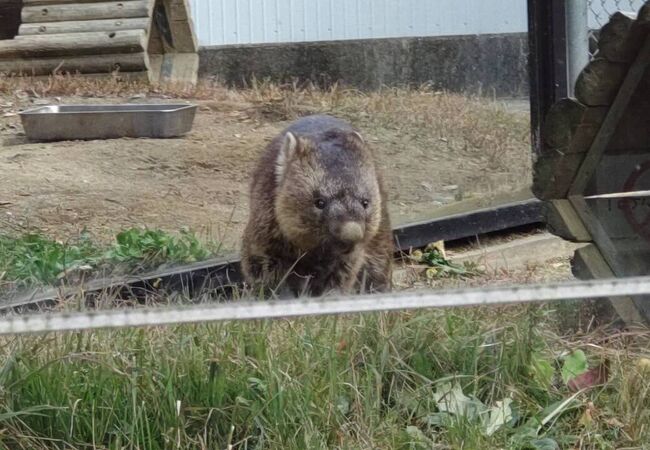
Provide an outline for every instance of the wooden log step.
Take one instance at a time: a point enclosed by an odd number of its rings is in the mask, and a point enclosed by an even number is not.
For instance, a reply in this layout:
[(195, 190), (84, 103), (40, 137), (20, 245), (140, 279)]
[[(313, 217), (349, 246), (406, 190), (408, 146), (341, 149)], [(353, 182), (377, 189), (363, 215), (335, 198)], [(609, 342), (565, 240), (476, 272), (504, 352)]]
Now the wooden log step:
[(15, 38), (20, 38), (26, 36), (48, 34), (60, 34), (86, 32), (94, 32), (141, 29), (146, 30), (148, 27), (149, 19), (145, 17), (143, 18), (109, 19), (103, 20), (50, 22), (40, 23), (22, 24), (19, 29), (19, 35)]
[(597, 57), (606, 59), (613, 62), (618, 62), (631, 63), (640, 49), (650, 29), (650, 3), (647, 3), (640, 9), (638, 14), (619, 12), (613, 14), (609, 22), (601, 29), (599, 39)]
[(41, 75), (28, 77), (30, 81), (39, 82), (52, 82), (52, 80), (60, 79), (77, 80), (85, 80), (92, 81), (99, 80), (104, 81), (109, 79), (121, 82), (138, 83), (150, 83), (151, 81), (149, 71), (142, 71), (140, 72), (117, 72), (109, 73), (105, 72), (101, 73), (64, 74), (50, 75)]
[(102, 3), (107, 1), (105, 0), (22, 0), (23, 6), (27, 7), (30, 6), (56, 5), (69, 4), (75, 4), (98, 3)]
[(618, 11), (612, 15), (609, 22), (603, 26), (600, 32), (598, 40), (598, 50), (597, 57), (606, 59), (613, 62), (632, 62), (638, 48), (630, 48), (628, 40), (632, 26), (636, 18), (636, 14)]
[(552, 105), (545, 119), (542, 129), (542, 138), (545, 146), (552, 148), (567, 148), (572, 137), (582, 118), (585, 107), (574, 99), (565, 98)]
[(587, 242), (592, 240), (591, 236), (585, 227), (582, 221), (568, 199), (557, 199), (544, 202), (544, 210), (545, 222), (549, 231), (553, 234), (571, 242)]
[(588, 151), (604, 120), (609, 109), (608, 107), (589, 107), (584, 110), (581, 120), (572, 136), (571, 140), (567, 148), (563, 150), (563, 153), (583, 153)]
[(532, 189), (533, 193), (538, 199), (543, 200), (561, 199), (565, 198), (573, 180), (584, 158), (584, 153), (579, 153), (575, 154), (543, 154), (538, 157), (533, 166), (533, 182)]
[[(593, 243), (577, 249), (571, 262), (572, 272), (577, 279), (612, 278), (616, 276), (606, 261), (598, 248)], [(619, 316), (628, 324), (635, 324), (644, 323), (644, 319), (638, 306), (634, 298), (628, 297), (623, 297), (609, 300)]]
[(146, 34), (144, 30), (124, 30), (112, 32), (73, 33), (56, 35), (40, 35), (28, 36), (18, 39), (0, 41), (0, 60), (6, 60), (16, 58), (31, 58), (65, 56), (78, 56), (98, 54), (135, 53), (145, 52), (146, 47)]
[(145, 0), (125, 0), (120, 1), (97, 3), (91, 3), (81, 7), (75, 4), (71, 4), (44, 6), (36, 6), (24, 7), (22, 11), (22, 23), (34, 23), (68, 21), (73, 21), (126, 18), (141, 17), (148, 17), (149, 13), (149, 2)]
[(108, 73), (118, 70), (122, 72), (134, 72), (148, 70), (148, 61), (146, 53), (124, 53), (122, 54), (114, 54), (64, 57), (53, 57), (34, 59), (4, 61), (0, 60), (0, 72), (9, 75), (24, 75), (29, 76), (50, 75), (56, 73)]
[(579, 102), (588, 106), (607, 106), (611, 105), (627, 73), (628, 65), (609, 61), (603, 58), (599, 58), (590, 62), (582, 71), (576, 80), (575, 91), (575, 95)]

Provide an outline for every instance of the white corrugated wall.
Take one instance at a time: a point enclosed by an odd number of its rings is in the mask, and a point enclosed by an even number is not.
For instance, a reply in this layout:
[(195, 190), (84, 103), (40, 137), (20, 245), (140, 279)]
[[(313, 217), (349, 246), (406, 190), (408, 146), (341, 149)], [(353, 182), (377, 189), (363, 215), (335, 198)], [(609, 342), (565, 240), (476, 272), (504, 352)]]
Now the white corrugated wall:
[[(196, 31), (201, 45), (218, 45), (374, 38), (418, 36), (436, 36), (520, 32), (527, 31), (526, 0), (190, 0)], [(589, 21), (592, 28), (619, 8), (635, 11), (643, 4), (643, 0), (592, 0)]]
[(526, 0), (294, 0), (190, 0), (197, 34), (201, 45), (217, 45), (350, 39), (415, 36), (437, 36), (467, 34), (521, 32), (527, 29)]

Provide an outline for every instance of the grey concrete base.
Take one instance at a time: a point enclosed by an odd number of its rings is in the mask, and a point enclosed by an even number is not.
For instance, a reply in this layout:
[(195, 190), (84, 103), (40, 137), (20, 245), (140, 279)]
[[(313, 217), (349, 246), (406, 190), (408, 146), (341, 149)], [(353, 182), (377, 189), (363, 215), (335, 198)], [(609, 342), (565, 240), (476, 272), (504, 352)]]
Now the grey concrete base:
[(535, 235), (517, 239), (513, 241), (491, 246), (454, 255), (448, 255), (451, 260), (456, 263), (471, 262), (476, 263), (483, 270), (490, 272), (501, 270), (507, 270), (522, 269), (530, 265), (544, 264), (555, 258), (568, 258), (573, 256), (575, 250), (586, 244), (571, 243), (549, 233), (541, 233)]
[(216, 78), (232, 86), (247, 86), (253, 77), (280, 82), (295, 81), (302, 82), (311, 81), (323, 87), (337, 81), (347, 86), (369, 91), (384, 86), (411, 86), (429, 83), (436, 89), (500, 97), (517, 97), (528, 94), (527, 56), (527, 37), (525, 33), (512, 34), (336, 41), (299, 43), (204, 47), (200, 49), (199, 76)]

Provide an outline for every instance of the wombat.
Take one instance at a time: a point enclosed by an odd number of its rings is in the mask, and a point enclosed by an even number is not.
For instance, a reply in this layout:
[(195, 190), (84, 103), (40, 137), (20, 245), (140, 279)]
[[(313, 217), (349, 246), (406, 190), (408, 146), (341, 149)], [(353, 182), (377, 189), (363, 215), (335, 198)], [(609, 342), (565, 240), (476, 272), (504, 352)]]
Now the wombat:
[(290, 125), (267, 146), (254, 172), (250, 190), (250, 217), (243, 236), (242, 255), (242, 268), (245, 279), (251, 286), (275, 290), (280, 287), (283, 294), (319, 296), (328, 293), (377, 292), (390, 291), (394, 245), (384, 188), (372, 151), (358, 132), (347, 122), (328, 115), (315, 115), (301, 118)]

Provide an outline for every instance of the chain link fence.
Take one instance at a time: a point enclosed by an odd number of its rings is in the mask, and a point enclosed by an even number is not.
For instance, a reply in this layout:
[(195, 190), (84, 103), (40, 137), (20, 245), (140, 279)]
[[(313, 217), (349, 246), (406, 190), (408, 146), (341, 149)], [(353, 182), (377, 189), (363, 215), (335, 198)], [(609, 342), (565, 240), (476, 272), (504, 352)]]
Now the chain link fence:
[(599, 29), (608, 22), (611, 15), (618, 11), (633, 12), (637, 12), (646, 0), (588, 0), (589, 47), (590, 58), (594, 58), (597, 49)]

